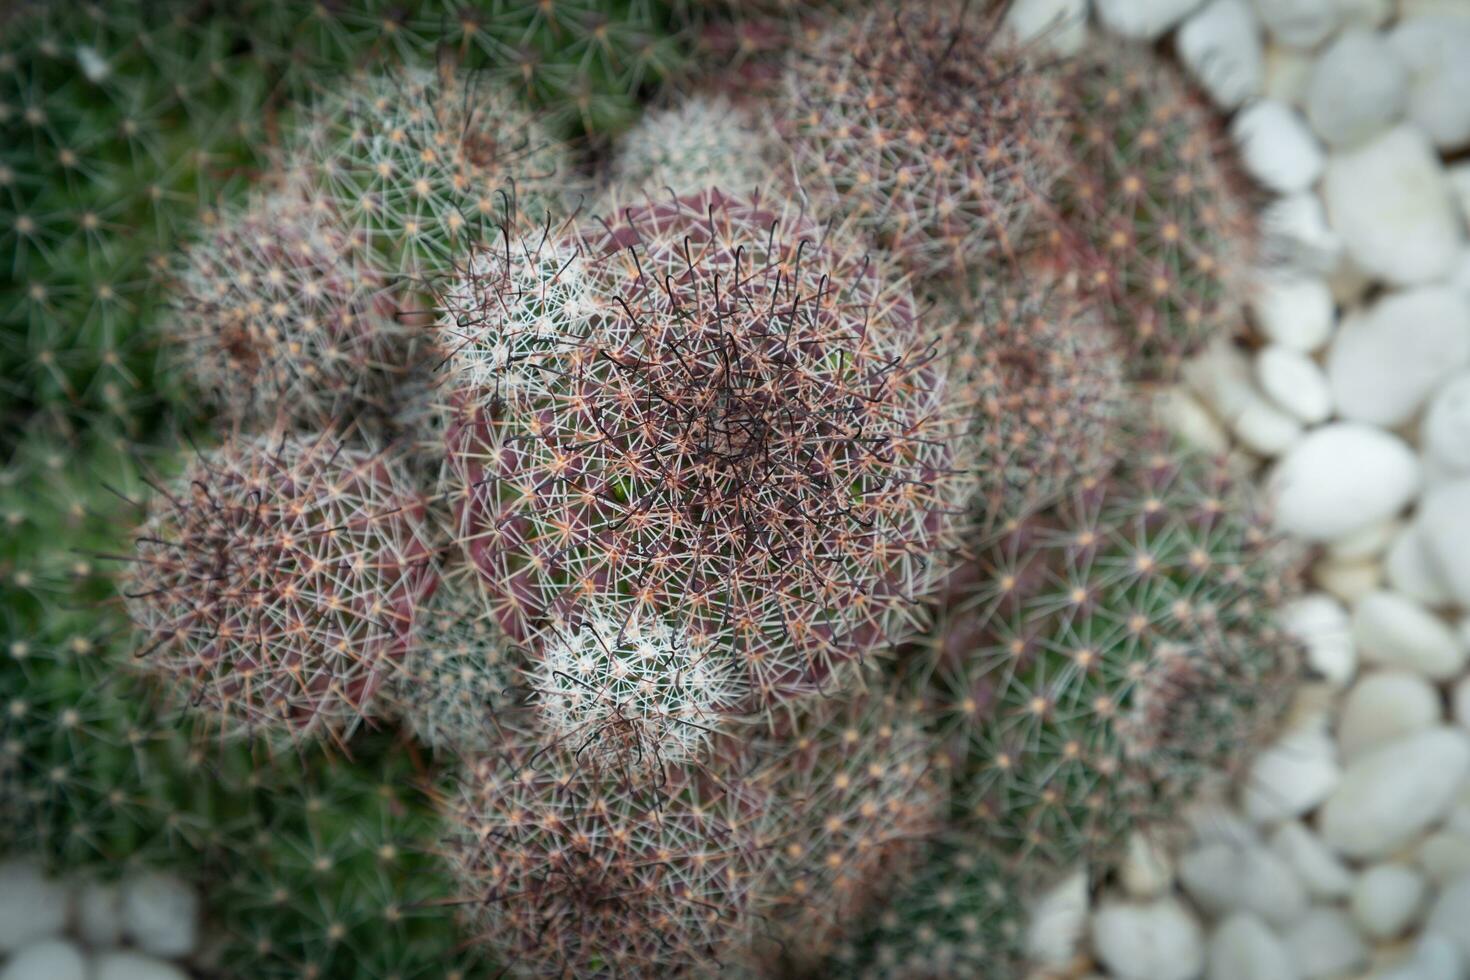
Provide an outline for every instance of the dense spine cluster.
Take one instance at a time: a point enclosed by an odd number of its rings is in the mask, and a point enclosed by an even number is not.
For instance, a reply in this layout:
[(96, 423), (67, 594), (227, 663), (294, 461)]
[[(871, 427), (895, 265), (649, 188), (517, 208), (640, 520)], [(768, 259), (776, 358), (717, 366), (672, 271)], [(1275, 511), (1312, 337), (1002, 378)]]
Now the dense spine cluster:
[(654, 195), (668, 189), (677, 194), (690, 195), (713, 187), (734, 194), (748, 194), (780, 178), (782, 149), (750, 109), (722, 95), (693, 96), (675, 107), (650, 112), (620, 140), (612, 171), (613, 187), (625, 192), (638, 189)]

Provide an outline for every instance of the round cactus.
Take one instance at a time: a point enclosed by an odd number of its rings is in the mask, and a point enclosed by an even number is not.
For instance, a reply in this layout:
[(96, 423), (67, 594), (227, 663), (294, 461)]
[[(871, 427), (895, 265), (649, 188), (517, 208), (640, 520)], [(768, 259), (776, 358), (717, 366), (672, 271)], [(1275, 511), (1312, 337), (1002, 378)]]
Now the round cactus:
[(1267, 534), (1228, 467), (1170, 447), (1166, 438), (1151, 435), (1132, 438), (1110, 472), (1084, 481), (1054, 509), (1018, 524), (957, 573), (942, 621), (930, 641), (907, 664), (933, 699), (944, 730), (954, 732), (968, 825), (1040, 877), (1084, 857), (1106, 858), (1128, 830), (1171, 813), (1206, 775), (1238, 760), (1252, 734), (1264, 731), (1291, 691), (1296, 648), (1272, 623), (1271, 610), (1292, 583), (1291, 555)]
[(1248, 185), (1238, 171), (1217, 114), (1175, 68), (1143, 49), (1105, 44), (1068, 68), (1063, 79), (1066, 148), (1070, 159), (1057, 188), (1063, 221), (1055, 230), (1062, 262), (1081, 271), (1081, 286), (1092, 291), (1128, 343), (1131, 373), (1145, 378), (1168, 377), (1209, 338), (1235, 329), (1244, 319), (1244, 277), (1258, 252), (1253, 205)]
[(392, 380), (407, 370), (412, 344), (409, 327), (399, 322), (395, 305), (379, 277), (364, 263), (360, 247), (325, 217), (303, 210), (290, 193), (278, 191), (261, 195), (214, 225), (185, 255), (178, 277), (168, 329), (179, 350), (179, 364), (201, 389), (236, 420), (273, 422), (281, 411), (309, 425), (331, 418), (335, 411), (387, 403)]
[(448, 815), (453, 828), (445, 848), (462, 887), (472, 927), (516, 973), (529, 976), (676, 976), (702, 973), (746, 933), (749, 927), (748, 887), (757, 849), (753, 826), (762, 809), (760, 797), (741, 782), (670, 766), (655, 784), (627, 780), (621, 767), (608, 768), (564, 740), (544, 744), (510, 744), (469, 771)]
[(410, 646), (418, 607), (435, 585), (420, 521), (422, 506), (390, 458), (346, 445), (332, 434), (231, 439), (218, 449), (201, 455), (181, 478), (151, 502), (122, 585), (127, 607), (140, 632), (139, 661), (187, 691), (189, 703), (213, 714), (223, 734), (284, 731), (296, 736), (355, 725)]
[(822, 213), (852, 217), (918, 278), (963, 279), (994, 253), (1015, 250), (1026, 218), (1047, 193), (1054, 167), (1051, 145), (1057, 128), (1055, 94), (1046, 76), (1028, 68), (1025, 54), (1002, 43), (996, 20), (1004, 8), (982, 13), (961, 0), (919, 4), (880, 3), (868, 12), (845, 18), (796, 51), (787, 70), (780, 112), (800, 184)]
[[(518, 349), (530, 342), (501, 333), (500, 324), (548, 320), (558, 340), (517, 359), (497, 379), (465, 371), (452, 382), (458, 414), (448, 438), (461, 537), (474, 564), (501, 595), (499, 615), (513, 637), (528, 637), (552, 621), (579, 623), (579, 609), (594, 600), (618, 618), (678, 621), (698, 645), (720, 640), (749, 670), (755, 695), (764, 702), (821, 686), (834, 667), (903, 634), (919, 600), (941, 572), (968, 477), (955, 464), (956, 424), (936, 355), (907, 290), (893, 285), (851, 244), (776, 204), (712, 192), (624, 210), (613, 224), (555, 242), (542, 238), (483, 256), (498, 271), (475, 281), (480, 311), (445, 326), (462, 361), (478, 350)], [(548, 306), (548, 296), (588, 297), (572, 306)]]
[(782, 150), (754, 114), (721, 95), (694, 95), (676, 107), (650, 112), (619, 140), (611, 172), (615, 190), (627, 192), (641, 189), (655, 194), (667, 188), (678, 194), (696, 194), (713, 187), (741, 195), (773, 183)]

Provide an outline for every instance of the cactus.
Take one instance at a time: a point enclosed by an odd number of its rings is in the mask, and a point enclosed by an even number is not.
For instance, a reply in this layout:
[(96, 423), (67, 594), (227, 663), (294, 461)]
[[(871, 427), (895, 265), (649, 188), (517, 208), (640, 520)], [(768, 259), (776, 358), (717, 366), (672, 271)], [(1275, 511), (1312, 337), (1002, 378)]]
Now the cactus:
[(1057, 107), (1048, 77), (1028, 68), (1026, 54), (1000, 41), (997, 20), (1004, 8), (973, 15), (968, 2), (944, 0), (923, 4), (878, 4), (869, 12), (844, 18), (794, 53), (785, 77), (779, 117), (791, 147), (800, 184), (822, 213), (851, 216), (908, 270), (921, 279), (963, 280), (994, 256), (1015, 253), (1028, 215), (1045, 196), (1052, 176)]
[(1244, 278), (1257, 252), (1253, 200), (1226, 141), (1217, 114), (1177, 69), (1144, 50), (1105, 44), (1066, 69), (1062, 85), (1068, 162), (1057, 188), (1061, 219), (1051, 235), (1060, 245), (1060, 261), (1081, 271), (1082, 286), (1096, 296), (1128, 344), (1130, 369), (1139, 377), (1168, 379), (1208, 338), (1229, 332), (1244, 320)]
[[(834, 667), (905, 633), (921, 598), (942, 569), (966, 478), (953, 462), (956, 428), (933, 345), (916, 318), (913, 300), (838, 233), (828, 234), (780, 204), (709, 193), (624, 210), (611, 225), (555, 238), (538, 234), (476, 259), (491, 271), (474, 280), (479, 309), (445, 324), (461, 366), (451, 384), (458, 414), (448, 437), (461, 539), (488, 584), (501, 593), (499, 616), (512, 637), (529, 638), (551, 621), (579, 622), (579, 608), (594, 600), (623, 618), (667, 617), (686, 624), (693, 642), (719, 641), (747, 667), (755, 697), (765, 703), (822, 686)], [(544, 322), (557, 339), (517, 359), (500, 355), (531, 343), (498, 328)], [(509, 365), (498, 378), (478, 370), (483, 350)]]
[(668, 187), (676, 194), (691, 195), (713, 187), (741, 195), (774, 183), (781, 150), (753, 112), (720, 95), (694, 95), (676, 107), (649, 113), (620, 139), (611, 171), (615, 189), (631, 190), (642, 189), (654, 194)]
[(140, 635), (137, 657), (146, 668), (167, 677), (187, 693), (190, 704), (213, 715), (223, 736), (264, 730), (304, 737), (327, 729), (337, 735), (355, 726), (412, 641), (419, 604), (430, 595), (435, 584), (421, 522), (422, 506), (389, 456), (346, 445), (336, 433), (236, 438), (200, 456), (182, 477), (151, 500), (124, 578), (122, 594)]

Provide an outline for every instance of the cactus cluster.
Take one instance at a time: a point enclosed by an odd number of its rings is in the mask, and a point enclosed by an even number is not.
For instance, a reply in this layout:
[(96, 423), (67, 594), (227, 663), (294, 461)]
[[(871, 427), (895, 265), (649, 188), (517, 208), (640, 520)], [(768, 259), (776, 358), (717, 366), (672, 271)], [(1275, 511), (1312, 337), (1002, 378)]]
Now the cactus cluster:
[[(36, 427), (0, 475), (7, 645), (0, 657), (0, 848), (37, 848), (62, 864), (177, 864), (207, 887), (227, 975), (253, 977), (710, 976), (1018, 976), (1024, 894), (1077, 862), (1105, 870), (1125, 832), (1163, 818), (1212, 771), (1228, 766), (1289, 693), (1294, 651), (1269, 614), (1293, 583), (1291, 558), (1267, 534), (1238, 475), (1159, 436), (1130, 403), (1128, 355), (1160, 374), (1237, 299), (1223, 271), (1250, 249), (1205, 124), (1134, 52), (1052, 66), (998, 32), (1002, 5), (558, 0), (337, 4), (252, 0), (225, 11), (184, 6), (127, 45), (224, 67), (179, 82), (134, 161), (180, 166), (156, 199), (208, 209), (184, 244), (174, 216), (129, 248), (170, 291), (128, 313), (170, 347), (169, 372), (206, 398), (211, 426), (183, 417), (191, 453), (137, 439), (138, 468), (96, 418), (78, 432)], [(71, 145), (47, 119), (86, 118), (98, 93), (150, 92), (156, 73), (99, 52), (125, 20), (28, 12), (48, 29), (0, 70), (59, 86), (20, 106), (25, 151)], [(84, 189), (102, 165), (41, 157), (0, 170), (0, 195), (120, 192), (102, 227), (147, 225), (124, 180)], [(77, 241), (114, 255), (100, 234), (52, 232), (15, 203), (13, 276), (54, 269)], [(652, 88), (692, 52), (702, 80), (687, 93)], [(19, 400), (35, 411), (56, 379), (31, 361)], [(219, 165), (201, 166), (154, 142), (163, 131)], [(766, 40), (718, 55), (720, 31)], [(619, 142), (565, 139), (632, 127)]]

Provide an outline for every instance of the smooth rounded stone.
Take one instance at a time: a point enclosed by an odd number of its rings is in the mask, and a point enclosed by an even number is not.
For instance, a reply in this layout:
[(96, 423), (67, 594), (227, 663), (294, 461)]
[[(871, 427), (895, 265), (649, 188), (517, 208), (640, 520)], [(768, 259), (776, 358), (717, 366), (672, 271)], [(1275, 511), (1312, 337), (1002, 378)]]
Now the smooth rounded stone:
[(1425, 547), (1420, 523), (1416, 520), (1400, 530), (1391, 545), (1385, 559), (1385, 570), (1388, 584), (1398, 591), (1424, 604), (1437, 607), (1450, 604), (1451, 596), (1437, 569), (1431, 561)]
[(1470, 473), (1470, 372), (1461, 372), (1446, 382), (1434, 393), (1424, 417), (1420, 432), (1420, 441), (1428, 456), (1446, 471), (1458, 473)]
[(70, 915), (71, 895), (66, 883), (46, 877), (38, 863), (23, 859), (0, 862), (0, 953), (12, 952), (35, 941), (59, 934), (65, 929)]
[(1470, 221), (1470, 163), (1462, 162), (1449, 167), (1447, 173), (1453, 192), (1459, 203), (1461, 211), (1467, 221)]
[(1271, 836), (1270, 846), (1292, 869), (1312, 897), (1317, 899), (1336, 900), (1348, 895), (1354, 883), (1354, 876), (1345, 863), (1336, 855), (1300, 821), (1293, 820), (1282, 823)]
[(1232, 430), (1245, 448), (1258, 455), (1273, 458), (1285, 452), (1302, 437), (1304, 429), (1300, 420), (1262, 396), (1256, 394), (1233, 421)]
[(1360, 268), (1392, 285), (1406, 286), (1432, 282), (1444, 278), (1452, 269), (1464, 239), (1444, 169), (1427, 137), (1415, 126), (1404, 123), (1351, 150), (1334, 153), (1329, 159), (1321, 187), (1326, 210), (1350, 257)]
[(1335, 0), (1256, 0), (1255, 5), (1257, 13), (1272, 39), (1280, 44), (1299, 49), (1315, 48), (1333, 34), (1340, 26), (1340, 12)]
[(1376, 524), (1335, 540), (1328, 545), (1327, 552), (1330, 557), (1337, 560), (1359, 560), (1376, 558), (1384, 554), (1398, 533), (1407, 523), (1396, 518)]
[(1442, 886), (1470, 873), (1470, 837), (1444, 830), (1429, 834), (1419, 843), (1416, 853), (1416, 862), (1429, 878), (1437, 884)]
[(1060, 967), (1074, 961), (1086, 930), (1090, 909), (1087, 874), (1079, 869), (1055, 885), (1038, 898), (1030, 910), (1025, 937), (1025, 951), (1031, 960), (1044, 965)]
[(1316, 592), (1306, 594), (1282, 607), (1277, 614), (1277, 621), (1281, 628), (1305, 646), (1308, 665), (1328, 680), (1341, 686), (1350, 682), (1357, 669), (1357, 658), (1349, 614), (1341, 602), (1326, 593)]
[(1340, 417), (1392, 429), (1410, 420), (1440, 386), (1470, 364), (1470, 300), (1449, 288), (1436, 285), (1389, 294), (1370, 308), (1345, 317), (1333, 341), (1326, 364), (1333, 402)]
[(1360, 143), (1386, 128), (1402, 115), (1408, 98), (1409, 72), (1391, 46), (1377, 33), (1359, 28), (1352, 28), (1342, 32), (1318, 57), (1306, 94), (1306, 112), (1312, 127), (1322, 139), (1332, 146), (1352, 146)]
[(1149, 899), (1158, 897), (1172, 886), (1174, 879), (1173, 860), (1165, 843), (1153, 836), (1140, 831), (1134, 831), (1129, 835), (1124, 856), (1119, 869), (1120, 880), (1126, 894), (1133, 899)]
[(1429, 16), (1447, 16), (1470, 17), (1470, 6), (1462, 0), (1398, 0), (1398, 13), (1400, 20)]
[(87, 963), (82, 953), (71, 942), (55, 939), (46, 939), (26, 946), (0, 967), (0, 980), (88, 980)]
[(107, 948), (118, 944), (122, 931), (120, 891), (115, 884), (94, 880), (89, 880), (77, 884), (77, 932), (81, 939), (93, 948)]
[(1251, 6), (1246, 0), (1211, 0), (1184, 22), (1175, 37), (1176, 49), (1187, 70), (1218, 106), (1227, 110), (1234, 109), (1261, 91), (1264, 79), (1264, 53), (1258, 24)]
[(1249, 405), (1261, 398), (1254, 386), (1251, 363), (1248, 357), (1225, 336), (1216, 336), (1201, 350), (1184, 363), (1181, 373), (1182, 380), (1203, 399), (1222, 421), (1231, 425)]
[(1339, 909), (1319, 906), (1311, 909), (1284, 932), (1283, 937), (1287, 950), (1300, 976), (1307, 980), (1339, 977), (1361, 967), (1367, 962), (1368, 952), (1348, 915)]
[(1441, 721), (1441, 704), (1438, 692), (1422, 676), (1402, 670), (1382, 670), (1367, 674), (1358, 681), (1344, 699), (1338, 725), (1338, 747), (1344, 763), (1350, 763), (1365, 752), (1396, 739), (1434, 726)]
[(1387, 41), (1410, 71), (1407, 111), (1409, 118), (1427, 132), (1439, 149), (1454, 152), (1470, 143), (1470, 75), (1470, 18), (1431, 15), (1401, 19), (1388, 35)]
[(1470, 653), (1456, 634), (1443, 620), (1407, 596), (1385, 590), (1363, 597), (1356, 606), (1353, 616), (1354, 635), (1360, 655), (1365, 662), (1411, 671), (1433, 680), (1446, 680), (1458, 675), (1465, 666)]
[(1306, 891), (1287, 864), (1274, 852), (1257, 846), (1235, 847), (1221, 842), (1195, 848), (1179, 857), (1178, 878), (1185, 892), (1207, 913), (1218, 917), (1234, 912), (1251, 912), (1276, 927), (1288, 924), (1303, 914), (1309, 905)]
[(1439, 726), (1382, 745), (1351, 762), (1334, 792), (1324, 803), (1317, 818), (1320, 835), (1327, 844), (1349, 858), (1368, 860), (1385, 857), (1407, 844), (1444, 817), (1454, 803), (1461, 782), (1470, 771), (1470, 734)]
[(1006, 13), (1004, 24), (1014, 39), (1023, 44), (1035, 44), (1059, 56), (1068, 57), (1078, 54), (1086, 44), (1088, 32), (1088, 0), (1016, 0)]
[(1285, 946), (1269, 927), (1258, 918), (1247, 913), (1236, 913), (1220, 923), (1209, 940), (1206, 980), (1240, 980), (1247, 977), (1253, 980), (1296, 980), (1298, 974)]
[(1302, 352), (1277, 344), (1270, 344), (1257, 353), (1255, 361), (1255, 374), (1262, 391), (1274, 402), (1302, 423), (1315, 424), (1325, 421), (1332, 413), (1332, 397), (1327, 378), (1314, 360)]
[(1187, 805), (1183, 812), (1183, 823), (1196, 844), (1225, 843), (1237, 847), (1242, 847), (1259, 843), (1261, 838), (1254, 826), (1248, 822), (1234, 809), (1219, 799), (1202, 798)]
[(1346, 256), (1346, 245), (1342, 237), (1329, 223), (1324, 200), (1312, 191), (1279, 197), (1262, 208), (1258, 220), (1266, 253), (1279, 258), (1283, 267), (1291, 268), (1304, 274), (1330, 275)]
[(1282, 740), (1295, 734), (1326, 736), (1330, 734), (1336, 701), (1339, 693), (1336, 686), (1328, 682), (1316, 682), (1305, 680), (1297, 686), (1284, 715), (1277, 724), (1278, 738)]
[(188, 980), (188, 976), (179, 967), (160, 959), (130, 951), (114, 951), (99, 955), (94, 962), (94, 971), (91, 980)]
[(1330, 558), (1313, 565), (1310, 571), (1312, 583), (1345, 603), (1354, 604), (1364, 596), (1383, 588), (1383, 564), (1375, 559), (1339, 560)]
[(1094, 951), (1101, 962), (1118, 980), (1191, 980), (1202, 973), (1204, 966), (1204, 946), (1201, 928), (1191, 912), (1180, 902), (1172, 898), (1164, 898), (1153, 902), (1141, 903), (1112, 902), (1103, 905), (1093, 916), (1091, 932)]
[(1209, 411), (1182, 386), (1172, 386), (1160, 392), (1154, 401), (1154, 416), (1170, 431), (1190, 445), (1213, 455), (1224, 455), (1231, 447), (1230, 436)]
[(1303, 103), (1314, 61), (1309, 54), (1295, 49), (1268, 43), (1265, 54), (1265, 74), (1263, 86), (1264, 97), (1293, 106), (1299, 106)]
[(1419, 909), (1428, 888), (1423, 876), (1414, 868), (1398, 863), (1383, 863), (1368, 868), (1359, 877), (1353, 889), (1349, 906), (1355, 921), (1369, 938), (1380, 941), (1395, 938), (1406, 929)]
[(1372, 427), (1355, 423), (1329, 423), (1306, 434), (1282, 459), (1267, 483), (1275, 501), (1275, 520), (1279, 530), (1313, 541), (1330, 542), (1397, 515), (1412, 498), (1420, 485), (1419, 462), (1403, 440)]
[(1452, 595), (1462, 608), (1470, 608), (1470, 477), (1431, 488), (1422, 501), (1417, 522), (1421, 530), (1421, 538), (1433, 566)]
[(1470, 964), (1470, 928), (1466, 927), (1470, 920), (1470, 874), (1445, 886), (1439, 894), (1425, 923), (1424, 932), (1428, 934), (1437, 933), (1455, 942), (1464, 963)]
[(1457, 724), (1470, 732), (1470, 675), (1459, 681), (1455, 686), (1452, 695), (1452, 709), (1454, 718)]
[(1094, 7), (1101, 25), (1113, 33), (1130, 39), (1155, 40), (1200, 6), (1201, 0), (1094, 0)]
[(1461, 955), (1452, 941), (1439, 934), (1426, 934), (1421, 936), (1408, 958), (1385, 971), (1374, 974), (1372, 980), (1462, 980), (1467, 975), (1463, 972)]
[(1312, 276), (1266, 272), (1256, 277), (1249, 294), (1248, 301), (1257, 327), (1275, 345), (1301, 353), (1309, 353), (1317, 350), (1327, 343), (1332, 334), (1335, 323), (1335, 304), (1326, 280)]
[(200, 909), (199, 896), (193, 887), (175, 876), (157, 873), (143, 873), (124, 881), (121, 886), (122, 916), (125, 934), (144, 952), (167, 958), (180, 958), (191, 954), (197, 946)]
[(1231, 134), (1238, 149), (1243, 167), (1265, 187), (1282, 194), (1306, 191), (1313, 186), (1325, 168), (1325, 156), (1321, 146), (1301, 115), (1290, 106), (1278, 100), (1269, 98), (1255, 101), (1238, 112), (1231, 123)]
[(1273, 744), (1256, 755), (1242, 780), (1241, 803), (1248, 818), (1259, 825), (1267, 825), (1308, 814), (1333, 793), (1342, 775), (1335, 758), (1335, 751), (1331, 738), (1323, 732), (1312, 730), (1290, 731)]

